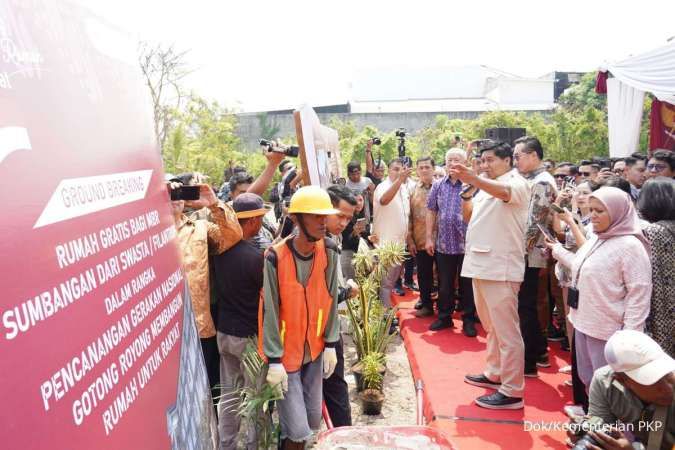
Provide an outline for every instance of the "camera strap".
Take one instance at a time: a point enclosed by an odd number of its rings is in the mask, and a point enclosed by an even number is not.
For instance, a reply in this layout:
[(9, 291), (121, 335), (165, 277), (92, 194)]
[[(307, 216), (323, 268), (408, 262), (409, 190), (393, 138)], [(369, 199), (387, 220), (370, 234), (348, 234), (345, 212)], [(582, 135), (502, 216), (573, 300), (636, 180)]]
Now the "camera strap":
[(594, 245), (584, 257), (576, 273), (576, 276), (572, 287), (577, 290), (577, 286), (581, 271), (583, 265), (586, 261), (591, 255), (591, 254), (609, 240), (603, 240), (595, 243)]
[(661, 447), (663, 436), (666, 426), (666, 420), (667, 406), (657, 406), (655, 410), (654, 414), (652, 418), (652, 422), (656, 427), (649, 434), (648, 441), (647, 450), (659, 450)]

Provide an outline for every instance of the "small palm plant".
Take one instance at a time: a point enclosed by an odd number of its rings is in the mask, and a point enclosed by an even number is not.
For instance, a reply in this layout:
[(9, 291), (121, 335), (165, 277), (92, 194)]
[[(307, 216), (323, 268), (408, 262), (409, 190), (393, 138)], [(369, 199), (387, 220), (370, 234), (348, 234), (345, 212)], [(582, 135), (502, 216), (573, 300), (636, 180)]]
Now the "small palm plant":
[(395, 243), (386, 243), (373, 250), (362, 250), (355, 254), (353, 262), (355, 268), (356, 280), (359, 286), (359, 295), (347, 301), (347, 309), (353, 330), (353, 336), (359, 361), (369, 354), (374, 353), (384, 354), (392, 336), (389, 332), (393, 320), (395, 316), (396, 308), (386, 309), (379, 300), (379, 291), (382, 280), (391, 267), (402, 264), (406, 254), (403, 245)]
[[(234, 390), (238, 395), (223, 400), (227, 408), (236, 412), (248, 426), (254, 426), (256, 432), (258, 449), (276, 448), (276, 441), (278, 434), (278, 425), (274, 424), (271, 414), (271, 403), (283, 398), (278, 388), (270, 385), (265, 380), (265, 363), (257, 351), (257, 341), (255, 337), (250, 337), (242, 356), (242, 360), (246, 378), (251, 381), (243, 386), (237, 385)], [(213, 400), (217, 401), (224, 397), (220, 396)]]

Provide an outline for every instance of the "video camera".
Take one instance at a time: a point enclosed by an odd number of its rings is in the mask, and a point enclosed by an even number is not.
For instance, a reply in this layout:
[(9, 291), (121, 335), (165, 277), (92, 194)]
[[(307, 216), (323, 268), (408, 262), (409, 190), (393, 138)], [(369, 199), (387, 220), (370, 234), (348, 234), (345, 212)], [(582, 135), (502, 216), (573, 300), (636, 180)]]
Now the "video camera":
[(378, 137), (372, 137), (371, 140), (373, 145), (381, 145), (381, 139)]
[(572, 450), (582, 450), (587, 448), (587, 444), (598, 445), (600, 444), (592, 438), (589, 433), (591, 431), (600, 431), (609, 432), (609, 425), (605, 424), (602, 418), (594, 416), (589, 418), (585, 418), (580, 422), (571, 424), (571, 431), (577, 436), (581, 438), (577, 441)]
[(282, 153), (287, 156), (292, 157), (297, 157), (299, 153), (299, 146), (285, 146), (279, 145), (278, 147), (275, 142), (264, 139), (259, 139), (259, 145), (262, 147), (266, 147), (268, 152), (275, 152)]
[(412, 164), (412, 159), (408, 156), (406, 156), (405, 140), (406, 134), (406, 130), (403, 128), (398, 128), (395, 132), (395, 136), (399, 139), (398, 150), (398, 157), (403, 160), (404, 166), (408, 167), (412, 167), (413, 163)]

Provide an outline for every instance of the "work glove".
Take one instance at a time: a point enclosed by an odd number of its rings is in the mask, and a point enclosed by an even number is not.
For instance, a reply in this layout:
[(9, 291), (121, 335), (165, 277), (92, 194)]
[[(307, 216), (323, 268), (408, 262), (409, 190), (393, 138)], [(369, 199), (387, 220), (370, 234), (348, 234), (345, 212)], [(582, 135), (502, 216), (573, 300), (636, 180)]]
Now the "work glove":
[(268, 372), (266, 378), (267, 383), (276, 388), (280, 390), (283, 398), (283, 393), (288, 392), (288, 376), (282, 363), (273, 363), (269, 365)]
[(337, 357), (335, 348), (325, 348), (323, 354), (323, 373), (324, 371), (323, 378), (325, 379), (329, 378), (333, 373), (335, 369), (337, 362)]

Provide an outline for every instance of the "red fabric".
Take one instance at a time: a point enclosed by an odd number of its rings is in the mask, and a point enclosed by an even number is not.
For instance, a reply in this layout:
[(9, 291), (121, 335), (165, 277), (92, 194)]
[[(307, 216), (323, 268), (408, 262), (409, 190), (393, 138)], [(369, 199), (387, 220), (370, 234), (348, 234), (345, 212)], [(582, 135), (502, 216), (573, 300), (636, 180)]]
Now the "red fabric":
[(608, 72), (598, 71), (597, 78), (596, 76), (595, 92), (599, 94), (606, 94), (607, 92), (607, 86)]
[[(477, 448), (509, 450), (527, 448), (542, 448), (565, 449), (565, 431), (528, 432), (524, 428), (523, 421), (538, 422), (568, 422), (562, 408), (572, 402), (572, 388), (563, 385), (564, 380), (570, 376), (558, 373), (559, 368), (569, 364), (569, 353), (560, 352), (558, 344), (552, 344), (549, 350), (552, 367), (539, 370), (540, 378), (526, 378), (525, 405), (524, 410), (505, 410), (497, 411), (480, 408), (474, 402), (475, 398), (491, 391), (464, 383), (463, 378), (466, 373), (479, 373), (484, 369), (486, 337), (482, 327), (478, 325), (479, 334), (478, 338), (468, 338), (461, 334), (461, 320), (454, 320), (455, 328), (432, 333), (427, 329), (434, 318), (415, 318), (413, 309), (402, 309), (399, 313), (401, 331), (414, 379), (424, 381), (424, 412), (428, 422), (448, 432), (448, 436), (460, 450)], [(407, 298), (393, 297), (394, 301), (408, 300)]]
[(675, 150), (675, 123), (672, 122), (675, 115), (675, 106), (654, 98), (651, 105), (650, 120), (649, 147), (650, 152), (657, 148)]

